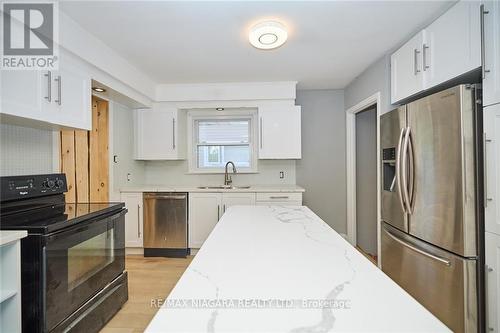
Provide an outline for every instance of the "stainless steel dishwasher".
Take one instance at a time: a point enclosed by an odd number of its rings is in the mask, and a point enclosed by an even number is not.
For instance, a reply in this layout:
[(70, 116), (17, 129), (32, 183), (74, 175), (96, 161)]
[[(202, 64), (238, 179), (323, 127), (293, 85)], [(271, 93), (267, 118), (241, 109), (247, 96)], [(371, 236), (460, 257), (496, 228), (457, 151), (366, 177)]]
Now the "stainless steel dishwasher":
[(186, 257), (189, 253), (187, 238), (188, 225), (187, 224), (187, 203), (188, 193), (177, 193), (156, 192), (152, 193), (144, 193), (143, 199), (144, 203), (144, 256), (147, 257), (161, 256), (166, 257)]

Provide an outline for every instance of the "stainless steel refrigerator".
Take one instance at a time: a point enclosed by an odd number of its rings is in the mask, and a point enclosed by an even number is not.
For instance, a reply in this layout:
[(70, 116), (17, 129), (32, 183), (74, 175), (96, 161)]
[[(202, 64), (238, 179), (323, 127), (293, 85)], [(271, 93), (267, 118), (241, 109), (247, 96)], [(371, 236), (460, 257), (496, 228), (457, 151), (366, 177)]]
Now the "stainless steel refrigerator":
[(479, 88), (472, 85), (460, 85), (410, 103), (381, 116), (380, 140), (382, 152), (381, 211), (382, 222), (381, 239), (381, 256), (382, 270), (455, 332), (477, 332), (479, 326), (478, 312), (480, 307), (478, 299), (479, 218), (478, 213), (479, 180), (478, 147), (480, 143), (477, 136), (479, 123), (477, 103)]

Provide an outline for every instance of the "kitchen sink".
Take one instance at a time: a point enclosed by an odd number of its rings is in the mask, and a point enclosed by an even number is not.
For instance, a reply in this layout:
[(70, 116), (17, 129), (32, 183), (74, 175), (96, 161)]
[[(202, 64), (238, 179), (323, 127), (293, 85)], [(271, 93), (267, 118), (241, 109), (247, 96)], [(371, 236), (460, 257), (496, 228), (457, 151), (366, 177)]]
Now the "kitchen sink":
[(252, 186), (239, 186), (223, 185), (220, 185), (216, 186), (199, 186), (198, 189), (229, 189), (227, 190), (234, 189), (248, 189)]

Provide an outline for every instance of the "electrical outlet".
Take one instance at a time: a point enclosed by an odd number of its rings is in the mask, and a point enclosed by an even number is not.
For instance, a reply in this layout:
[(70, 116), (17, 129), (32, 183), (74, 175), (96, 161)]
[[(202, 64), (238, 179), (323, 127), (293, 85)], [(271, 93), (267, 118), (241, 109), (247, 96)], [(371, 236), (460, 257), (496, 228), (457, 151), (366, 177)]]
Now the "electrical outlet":
[(280, 179), (284, 179), (284, 171), (280, 171), (279, 173), (279, 177)]

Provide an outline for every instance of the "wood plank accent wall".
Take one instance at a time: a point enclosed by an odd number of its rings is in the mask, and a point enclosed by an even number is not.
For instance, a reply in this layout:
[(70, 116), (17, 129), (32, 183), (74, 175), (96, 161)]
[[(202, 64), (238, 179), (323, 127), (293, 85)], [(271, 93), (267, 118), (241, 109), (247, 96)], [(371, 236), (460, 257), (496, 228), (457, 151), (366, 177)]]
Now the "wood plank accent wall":
[(92, 121), (92, 130), (89, 135), (90, 139), (90, 156), (95, 158), (90, 158), (90, 197), (92, 202), (104, 202), (108, 201), (109, 195), (109, 150), (108, 145), (109, 141), (108, 112), (108, 102), (104, 100), (96, 98), (93, 98), (92, 105), (93, 114)]
[(93, 96), (92, 101), (92, 131), (74, 130), (63, 130), (60, 132), (61, 154), (61, 172), (66, 174), (68, 186), (68, 191), (66, 197), (66, 202), (109, 202), (109, 149), (108, 145), (109, 141), (109, 102)]

